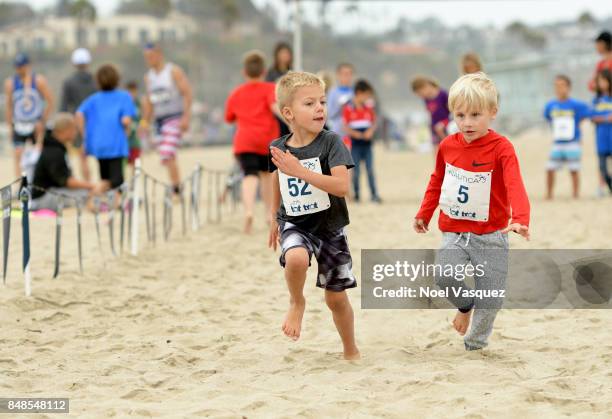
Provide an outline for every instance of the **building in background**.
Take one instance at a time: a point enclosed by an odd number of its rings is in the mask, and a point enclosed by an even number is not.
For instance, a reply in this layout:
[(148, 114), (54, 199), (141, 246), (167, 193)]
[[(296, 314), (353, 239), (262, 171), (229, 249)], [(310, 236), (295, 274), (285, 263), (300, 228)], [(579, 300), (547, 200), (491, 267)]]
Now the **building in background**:
[(113, 46), (125, 44), (140, 45), (150, 41), (176, 42), (185, 40), (188, 36), (197, 31), (197, 25), (191, 17), (177, 12), (172, 12), (166, 17), (161, 19), (148, 15), (121, 15), (99, 18), (92, 22), (88, 21), (79, 23), (76, 19), (67, 17), (48, 17), (41, 20), (7, 26), (0, 33), (0, 57), (12, 57), (19, 51), (71, 50), (80, 47), (94, 48), (100, 46)]

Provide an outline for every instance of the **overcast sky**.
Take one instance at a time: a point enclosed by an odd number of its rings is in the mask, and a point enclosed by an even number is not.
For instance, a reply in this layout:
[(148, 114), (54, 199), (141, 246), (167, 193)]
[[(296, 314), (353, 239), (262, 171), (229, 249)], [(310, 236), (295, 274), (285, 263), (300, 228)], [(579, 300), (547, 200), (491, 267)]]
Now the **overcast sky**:
[[(420, 19), (431, 16), (435, 17), (448, 25), (471, 24), (477, 26), (493, 25), (504, 26), (513, 21), (520, 20), (529, 24), (535, 24), (575, 18), (584, 11), (588, 11), (595, 16), (607, 17), (612, 16), (612, 0), (481, 0), (477, 1), (451, 0), (424, 0), (420, 1), (400, 0), (389, 1), (385, 0), (370, 1), (364, 0), (357, 1), (333, 0), (328, 7), (328, 21), (333, 23), (339, 32), (347, 32), (359, 25), (362, 30), (374, 32), (386, 30), (395, 26), (399, 18)], [(252, 0), (255, 5), (259, 7), (269, 4), (275, 7), (279, 13), (279, 22), (286, 26), (290, 7), (285, 0)], [(305, 19), (311, 22), (317, 23), (320, 0), (302, 0)], [(102, 16), (111, 14), (120, 0), (93, 0)], [(54, 4), (57, 0), (24, 0), (33, 7), (39, 8)], [(357, 3), (361, 12), (357, 17), (347, 16), (344, 12), (347, 5)], [(201, 0), (205, 1), (219, 1), (217, 0)]]

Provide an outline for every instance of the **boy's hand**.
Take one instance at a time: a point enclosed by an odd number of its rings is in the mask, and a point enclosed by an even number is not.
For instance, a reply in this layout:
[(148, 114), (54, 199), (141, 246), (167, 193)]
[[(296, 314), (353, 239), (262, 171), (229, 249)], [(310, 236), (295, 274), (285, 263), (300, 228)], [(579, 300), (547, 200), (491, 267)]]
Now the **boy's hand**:
[(299, 178), (302, 178), (305, 170), (307, 170), (300, 163), (298, 159), (289, 152), (289, 150), (283, 152), (279, 149), (275, 147), (271, 147), (272, 161), (278, 169), (287, 175)]
[(434, 126), (434, 130), (438, 136), (442, 139), (446, 137), (446, 132), (445, 125), (443, 122), (439, 122)]
[(188, 131), (190, 126), (190, 119), (189, 115), (185, 114), (184, 114), (181, 119), (179, 125), (182, 134)]
[(530, 240), (530, 237), (529, 230), (528, 226), (522, 225), (518, 223), (513, 223), (501, 231), (505, 234), (507, 233), (511, 231), (512, 231), (519, 234), (525, 238), (526, 240)]
[(279, 244), (279, 228), (278, 223), (275, 219), (270, 222), (270, 229), (269, 234), (268, 247), (273, 249), (275, 252), (277, 248), (277, 244)]
[(372, 127), (368, 129), (363, 133), (363, 139), (367, 140), (371, 140), (373, 138), (374, 132), (374, 128)]
[(413, 227), (416, 233), (422, 234), (428, 232), (428, 227), (426, 222), (422, 219), (415, 219), (413, 225)]

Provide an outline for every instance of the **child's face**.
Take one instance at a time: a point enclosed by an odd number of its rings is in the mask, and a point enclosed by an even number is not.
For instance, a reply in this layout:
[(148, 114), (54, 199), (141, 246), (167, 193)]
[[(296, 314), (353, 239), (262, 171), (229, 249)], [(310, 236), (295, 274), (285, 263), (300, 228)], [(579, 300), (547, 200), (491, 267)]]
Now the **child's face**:
[(458, 106), (453, 112), (454, 119), (459, 129), (462, 133), (466, 141), (470, 142), (487, 134), (491, 121), (495, 119), (497, 113), (497, 109), (470, 109), (465, 105)]
[(301, 128), (313, 133), (317, 133), (322, 130), (327, 117), (326, 98), (324, 90), (321, 86), (314, 85), (312, 86), (306, 86), (299, 88), (295, 93), (290, 106), (285, 106), (282, 111), (284, 116), (292, 127)]
[(277, 56), (279, 64), (282, 66), (287, 67), (291, 63), (292, 57), (291, 52), (288, 48), (283, 48), (278, 51), (278, 56)]
[(136, 89), (128, 89), (129, 94), (130, 94), (133, 99), (136, 99), (138, 95), (138, 90)]
[(425, 84), (425, 85), (418, 89), (415, 93), (420, 97), (423, 99), (433, 99), (438, 95), (439, 91), (434, 85), (430, 84)]
[(343, 66), (338, 70), (337, 75), (337, 80), (339, 85), (344, 86), (348, 86), (352, 85), (353, 74), (353, 70), (351, 67), (347, 66)]
[(604, 92), (605, 94), (609, 94), (610, 92), (610, 85), (608, 81), (604, 76), (598, 75), (596, 79), (596, 83), (597, 87), (600, 92)]
[(466, 74), (476, 73), (476, 72), (480, 71), (480, 69), (476, 62), (470, 59), (466, 59), (463, 63), (463, 72)]
[(570, 87), (566, 81), (562, 79), (557, 78), (554, 83), (554, 87), (556, 96), (560, 99), (565, 99), (569, 97), (570, 89)]
[(599, 55), (605, 55), (608, 51), (606, 43), (603, 41), (597, 41), (596, 44), (596, 49)]
[(359, 91), (361, 92), (356, 92), (354, 96), (354, 102), (359, 105), (363, 105), (369, 101), (373, 98), (373, 96), (372, 92), (366, 91)]

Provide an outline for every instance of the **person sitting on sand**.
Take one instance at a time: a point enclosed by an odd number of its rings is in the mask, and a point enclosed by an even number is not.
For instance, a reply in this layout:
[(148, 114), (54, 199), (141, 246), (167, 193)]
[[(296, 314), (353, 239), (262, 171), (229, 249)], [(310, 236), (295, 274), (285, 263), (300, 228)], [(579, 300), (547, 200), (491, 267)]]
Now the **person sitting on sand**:
[[(53, 122), (53, 129), (47, 131), (44, 139), (42, 152), (35, 168), (33, 182), (32, 199), (32, 210), (47, 209), (57, 211), (59, 203), (59, 194), (77, 199), (85, 200), (90, 194), (95, 193), (99, 194), (103, 189), (102, 185), (80, 180), (74, 177), (68, 163), (67, 146), (73, 143), (77, 137), (77, 124), (71, 113), (58, 113)], [(63, 207), (73, 206), (75, 203), (74, 199), (64, 199)]]
[(285, 276), (290, 295), (290, 306), (282, 327), (283, 333), (295, 340), (299, 339), (305, 306), (303, 291), (307, 271), (313, 253), (318, 263), (317, 287), (325, 289), (325, 300), (332, 313), (335, 325), (342, 340), (345, 359), (357, 359), (360, 355), (355, 342), (353, 310), (345, 290), (356, 287), (356, 280), (352, 272), (352, 260), (344, 227), (349, 224), (348, 209), (344, 198), (349, 192), (349, 169), (354, 166), (350, 153), (337, 133), (323, 129), (326, 119), (326, 99), (324, 82), (314, 74), (303, 72), (290, 72), (278, 81), (276, 93), (280, 111), (293, 132), (274, 141), (270, 145), (269, 170), (272, 174), (272, 219), (269, 236), (269, 246), (275, 250), (280, 237), (281, 254), (280, 263), (285, 269)]

